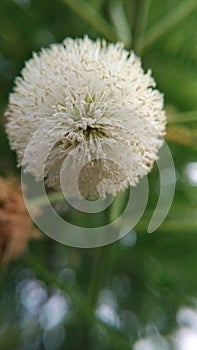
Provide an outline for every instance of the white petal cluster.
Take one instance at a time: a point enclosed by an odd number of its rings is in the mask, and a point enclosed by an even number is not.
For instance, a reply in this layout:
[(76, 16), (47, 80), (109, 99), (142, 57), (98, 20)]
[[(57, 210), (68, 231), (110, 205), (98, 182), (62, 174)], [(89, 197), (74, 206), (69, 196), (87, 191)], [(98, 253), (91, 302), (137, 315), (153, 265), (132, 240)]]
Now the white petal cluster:
[[(149, 70), (146, 74), (142, 69), (140, 60), (135, 54), (124, 49), (122, 43), (108, 44), (103, 40), (92, 41), (87, 37), (81, 39), (66, 38), (62, 44), (54, 44), (34, 55), (26, 64), (16, 82), (14, 91), (10, 95), (9, 105), (6, 114), (7, 123), (6, 128), (12, 149), (17, 151), (18, 164), (21, 165), (25, 150), (31, 140), (31, 146), (26, 157), (26, 170), (40, 180), (44, 174), (47, 185), (57, 189), (60, 185), (60, 172), (65, 159), (67, 165), (65, 169), (67, 176), (71, 181), (76, 167), (80, 164), (84, 166), (80, 173), (79, 187), (85, 197), (92, 198), (99, 195), (104, 196), (108, 193), (115, 193), (126, 188), (129, 184), (134, 187), (141, 177), (145, 176), (151, 169), (162, 144), (162, 138), (165, 132), (166, 117), (163, 108), (163, 96), (155, 87), (155, 83)], [(46, 151), (49, 147), (51, 150), (46, 159)]]

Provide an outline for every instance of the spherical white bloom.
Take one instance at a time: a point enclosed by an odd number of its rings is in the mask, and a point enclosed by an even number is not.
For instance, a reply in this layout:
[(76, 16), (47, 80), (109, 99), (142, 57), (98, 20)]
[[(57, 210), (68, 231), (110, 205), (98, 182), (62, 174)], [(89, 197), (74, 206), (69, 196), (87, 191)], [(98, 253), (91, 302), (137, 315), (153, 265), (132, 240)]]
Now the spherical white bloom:
[[(140, 178), (144, 176), (151, 170), (159, 149), (162, 145), (162, 138), (165, 132), (166, 117), (163, 108), (163, 95), (154, 88), (155, 84), (150, 71), (144, 73), (140, 60), (135, 54), (124, 49), (122, 43), (108, 44), (103, 40), (94, 42), (86, 37), (82, 39), (66, 38), (62, 44), (52, 44), (49, 49), (44, 49), (38, 54), (33, 54), (33, 58), (26, 62), (25, 67), (16, 81), (14, 92), (10, 94), (10, 100), (6, 115), (7, 123), (6, 128), (12, 149), (17, 151), (18, 162), (20, 166), (27, 146), (31, 142), (25, 161), (26, 170), (40, 180), (44, 176), (48, 186), (55, 188), (60, 186), (60, 171), (65, 159), (65, 167), (66, 177), (72, 181), (76, 166), (81, 165), (82, 169), (79, 175), (79, 188), (85, 197), (93, 198), (98, 195), (103, 196), (107, 193), (113, 193), (126, 188), (129, 184), (135, 186)], [(52, 149), (46, 159), (46, 154), (48, 148)], [(70, 190), (73, 185), (69, 184)]]

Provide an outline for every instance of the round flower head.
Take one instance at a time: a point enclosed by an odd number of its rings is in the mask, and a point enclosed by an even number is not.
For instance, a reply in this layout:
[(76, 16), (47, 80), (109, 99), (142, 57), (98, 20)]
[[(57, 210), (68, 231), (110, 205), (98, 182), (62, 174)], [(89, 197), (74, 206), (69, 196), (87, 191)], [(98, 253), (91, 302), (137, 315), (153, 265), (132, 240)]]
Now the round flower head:
[[(155, 84), (150, 71), (144, 73), (140, 60), (135, 54), (124, 49), (121, 43), (114, 44), (99, 40), (95, 42), (86, 37), (82, 39), (66, 38), (62, 44), (52, 44), (49, 49), (44, 49), (38, 54), (33, 54), (33, 58), (26, 62), (25, 68), (21, 71), (21, 76), (16, 79), (15, 90), (10, 95), (9, 105), (6, 114), (7, 123), (6, 127), (12, 149), (16, 150), (18, 158), (18, 165), (22, 164), (24, 154), (28, 144), (30, 143), (25, 159), (26, 170), (40, 180), (44, 175), (46, 183), (49, 187), (60, 188), (60, 174), (62, 167), (70, 184), (66, 184), (72, 194), (72, 181), (76, 166), (80, 169), (78, 182), (80, 191), (86, 198), (104, 197), (108, 193), (114, 194), (130, 185), (135, 186), (141, 177), (145, 176), (151, 169), (157, 157), (158, 150), (162, 145), (162, 138), (165, 132), (166, 117), (163, 108), (163, 95), (154, 88)], [(51, 150), (46, 158), (46, 148)]]

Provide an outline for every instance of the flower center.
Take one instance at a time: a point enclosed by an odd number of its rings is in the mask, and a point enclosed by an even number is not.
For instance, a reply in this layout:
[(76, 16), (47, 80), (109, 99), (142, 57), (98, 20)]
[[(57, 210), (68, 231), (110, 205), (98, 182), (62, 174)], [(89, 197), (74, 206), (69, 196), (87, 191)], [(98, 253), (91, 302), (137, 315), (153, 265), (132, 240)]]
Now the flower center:
[(78, 131), (81, 131), (83, 134), (85, 140), (87, 141), (93, 138), (94, 139), (100, 137), (98, 138), (106, 137), (106, 133), (103, 127), (102, 129), (101, 126), (91, 125), (86, 125), (84, 128), (84, 125), (78, 128)]

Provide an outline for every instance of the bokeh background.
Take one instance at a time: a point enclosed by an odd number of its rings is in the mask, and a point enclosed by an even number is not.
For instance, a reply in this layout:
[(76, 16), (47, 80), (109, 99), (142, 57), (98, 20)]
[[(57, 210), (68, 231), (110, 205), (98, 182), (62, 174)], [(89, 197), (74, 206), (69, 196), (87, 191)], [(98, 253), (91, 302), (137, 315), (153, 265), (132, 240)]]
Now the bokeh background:
[(111, 350), (115, 349), (154, 350), (197, 350), (197, 344), (197, 40), (197, 2), (192, 0), (89, 0), (0, 0), (0, 176), (19, 176), (20, 172), (16, 167), (15, 155), (10, 150), (4, 128), (3, 116), (14, 81), (27, 59), (31, 57), (33, 51), (38, 51), (54, 42), (60, 42), (66, 37), (82, 37), (86, 34), (92, 38), (104, 37), (109, 41), (122, 40), (128, 49), (134, 49), (140, 55), (145, 69), (151, 68), (159, 89), (164, 93), (168, 122), (166, 138), (174, 159), (177, 177), (175, 198), (167, 219), (157, 231), (151, 234), (147, 234), (147, 227), (158, 199), (159, 189), (159, 177), (156, 165), (149, 176), (150, 196), (146, 212), (136, 227), (119, 241), (106, 247), (91, 249), (78, 249), (64, 246), (44, 236), (37, 240), (31, 241), (23, 255), (6, 265), (0, 264), (0, 350), (44, 350), (77, 349)]

